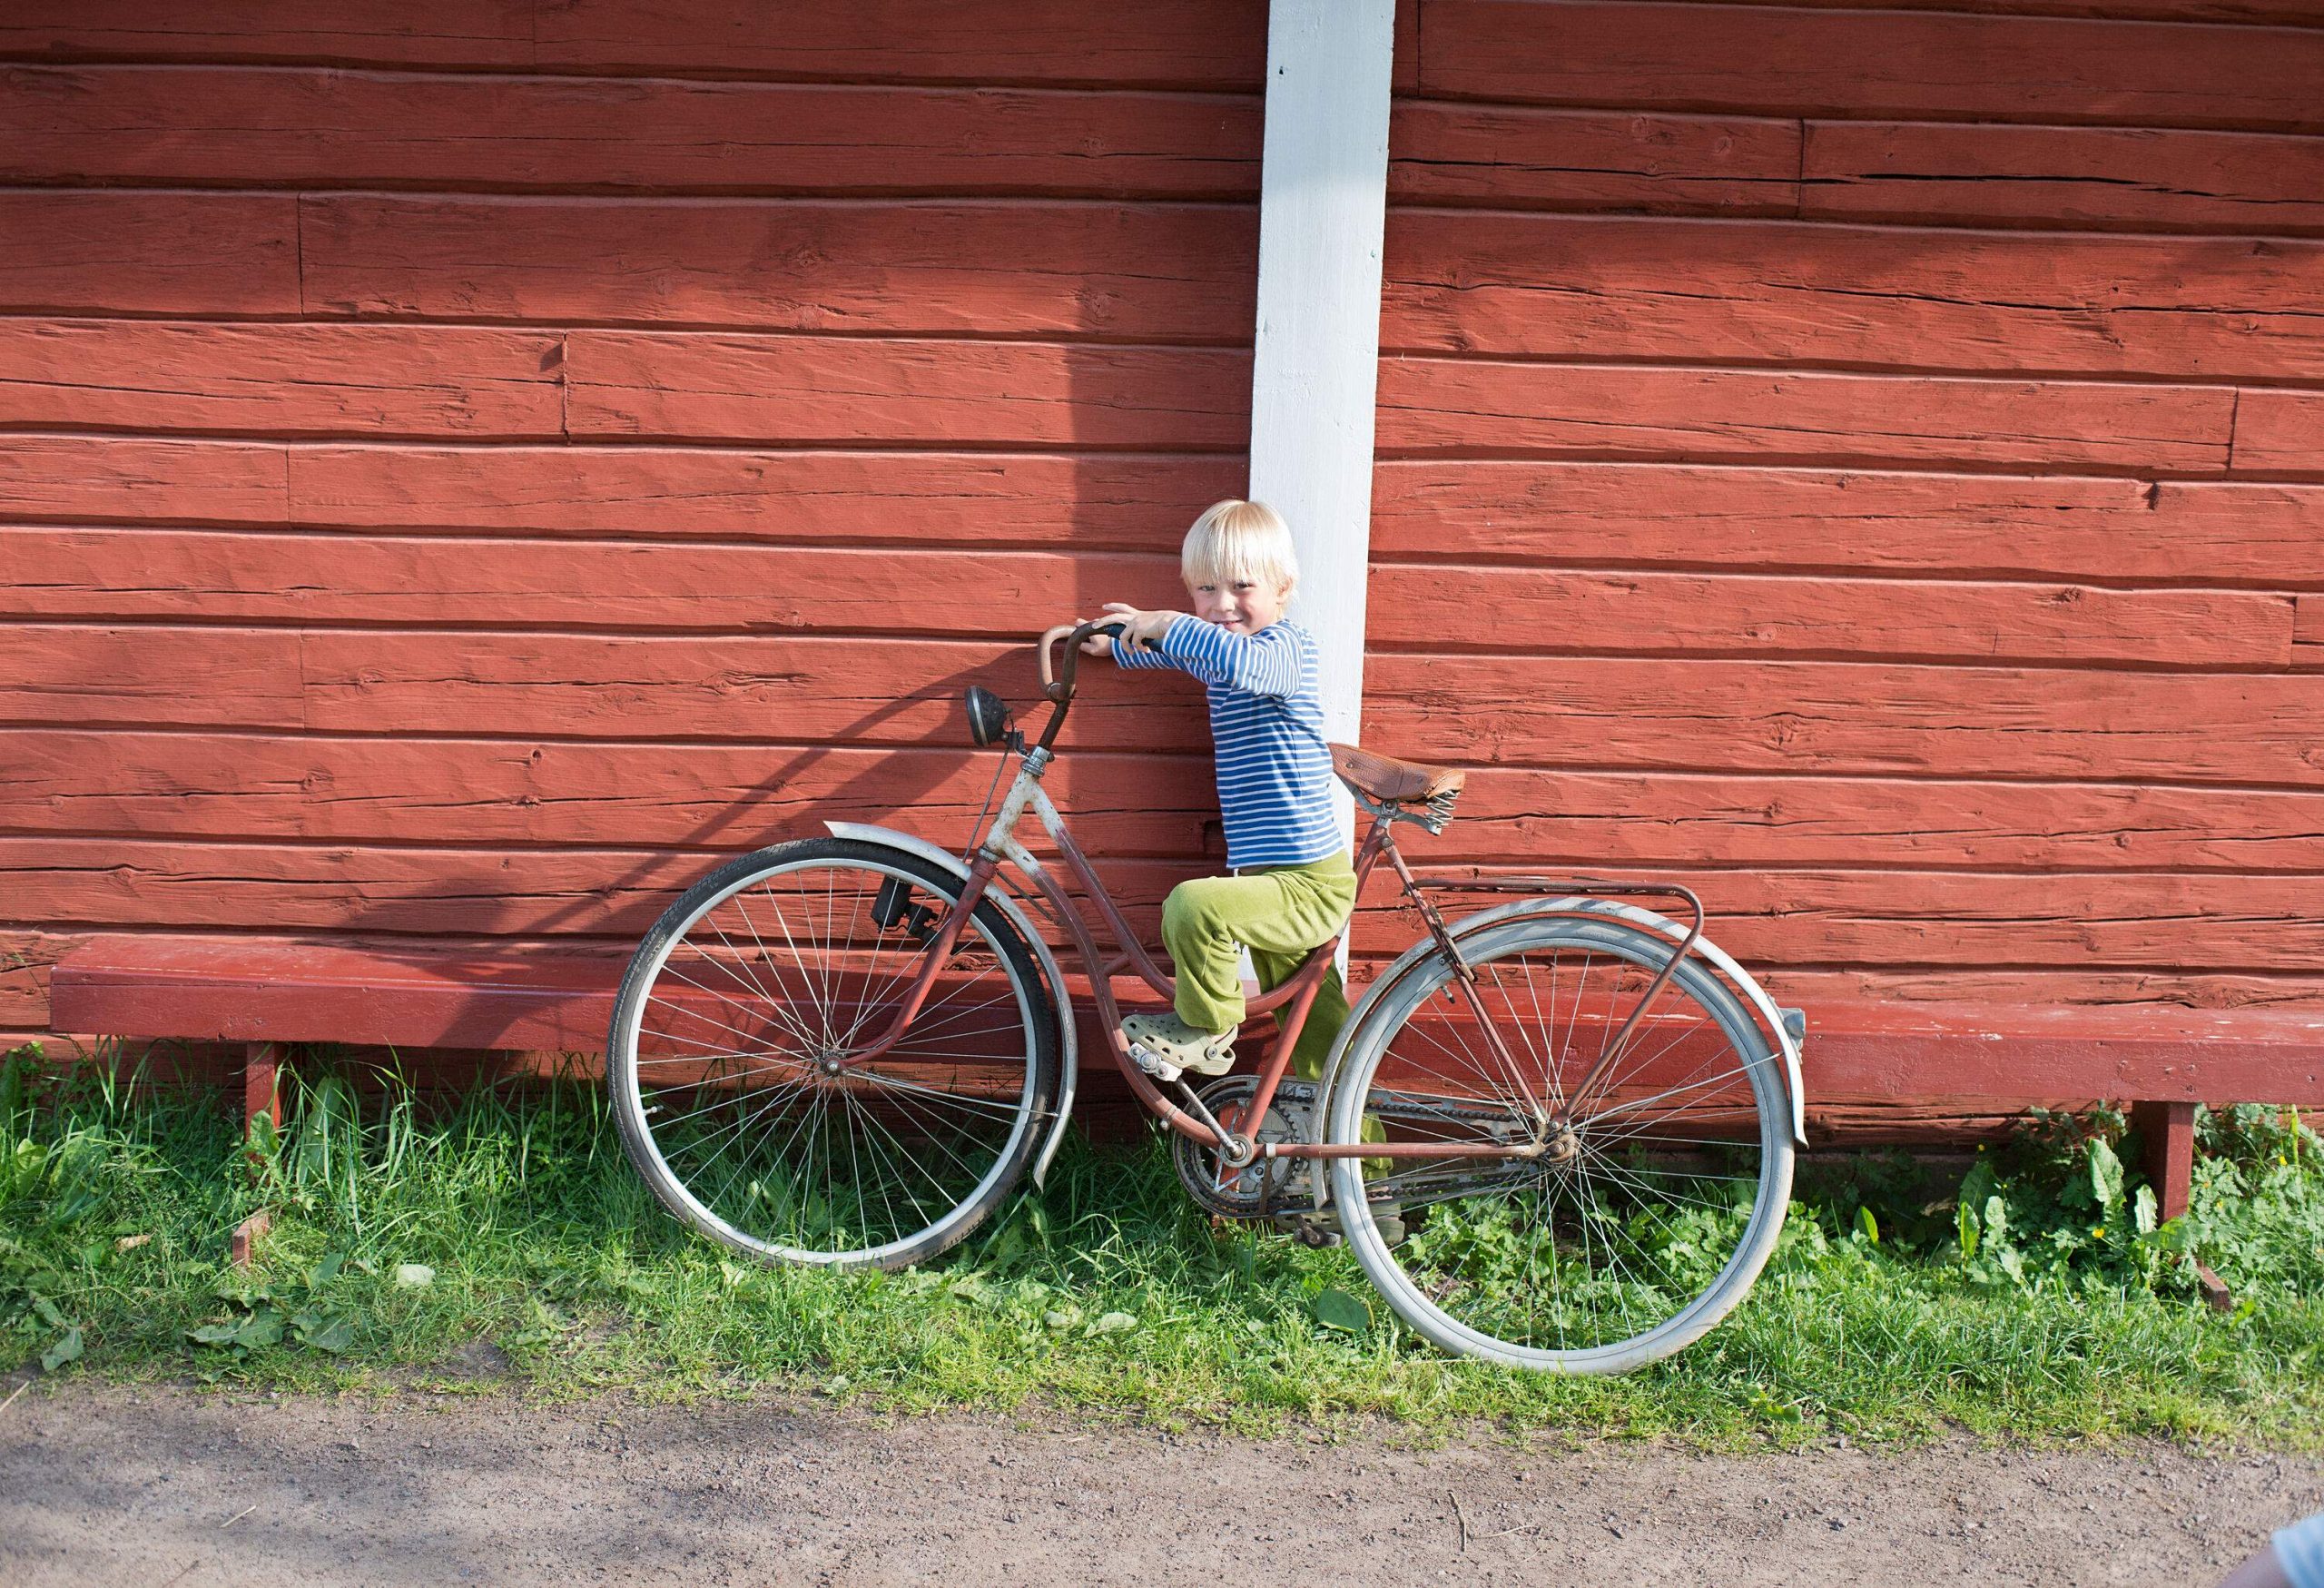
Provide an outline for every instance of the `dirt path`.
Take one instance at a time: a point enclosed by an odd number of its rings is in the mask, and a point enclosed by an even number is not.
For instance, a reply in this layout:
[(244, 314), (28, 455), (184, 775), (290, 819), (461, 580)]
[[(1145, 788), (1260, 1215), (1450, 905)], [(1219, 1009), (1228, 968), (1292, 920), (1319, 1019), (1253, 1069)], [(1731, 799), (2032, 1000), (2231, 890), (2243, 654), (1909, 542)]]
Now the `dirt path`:
[(540, 1409), (507, 1398), (281, 1399), (36, 1385), (0, 1415), (0, 1580), (15, 1588), (364, 1583), (1137, 1583), (1281, 1579), (1326, 1567), (1338, 1581), (1624, 1583), (2213, 1583), (2274, 1525), (2324, 1505), (2324, 1461), (2302, 1457), (2205, 1458), (2144, 1445), (2098, 1454), (1981, 1450), (1965, 1443), (1898, 1454), (1848, 1449), (1720, 1458), (1628, 1445), (1468, 1444), (1427, 1452), (1398, 1448), (1395, 1436), (1262, 1443), (1019, 1416), (883, 1420), (790, 1404), (644, 1408), (621, 1401)]

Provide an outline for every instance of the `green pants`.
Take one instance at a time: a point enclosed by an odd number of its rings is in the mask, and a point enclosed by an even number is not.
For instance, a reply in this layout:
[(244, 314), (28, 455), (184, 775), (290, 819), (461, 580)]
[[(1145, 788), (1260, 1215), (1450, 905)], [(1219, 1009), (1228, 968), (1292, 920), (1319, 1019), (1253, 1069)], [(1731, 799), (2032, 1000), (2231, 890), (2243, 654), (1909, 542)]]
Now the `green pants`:
[[(1209, 1031), (1231, 1030), (1245, 1019), (1246, 1002), (1240, 978), (1240, 951), (1247, 947), (1263, 989), (1271, 990), (1291, 977), (1310, 951), (1341, 931), (1353, 908), (1356, 884), (1351, 860), (1341, 853), (1304, 865), (1262, 868), (1243, 875), (1189, 880), (1175, 888), (1165, 902), (1162, 933), (1177, 971), (1176, 1011), (1190, 1025)], [(1327, 971), (1294, 1050), (1291, 1072), (1303, 1079), (1316, 1080), (1350, 1010), (1336, 966)]]

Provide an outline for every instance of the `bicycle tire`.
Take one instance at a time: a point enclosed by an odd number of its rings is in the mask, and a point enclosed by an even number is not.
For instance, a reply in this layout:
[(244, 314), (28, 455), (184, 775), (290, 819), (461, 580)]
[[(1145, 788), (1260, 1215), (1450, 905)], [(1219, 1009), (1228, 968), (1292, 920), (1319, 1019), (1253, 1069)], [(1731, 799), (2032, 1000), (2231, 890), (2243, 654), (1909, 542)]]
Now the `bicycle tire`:
[[(1029, 944), (993, 903), (980, 902), (928, 1001), (891, 1054), (832, 1075), (820, 1063), (872, 1042), (920, 963), (934, 922), (960, 897), (960, 879), (912, 853), (876, 843), (825, 838), (778, 844), (719, 866), (669, 907), (635, 950), (618, 994), (607, 1041), (606, 1089), (626, 1154), (660, 1203), (694, 1228), (737, 1251), (768, 1263), (895, 1269), (931, 1259), (967, 1238), (1016, 1187), (1055, 1108), (1061, 1071), (1055, 1004)], [(998, 1012), (964, 1029), (964, 1021), (987, 1008)]]
[[(1591, 1098), (1568, 1098), (1678, 945), (1630, 922), (1554, 916), (1519, 918), (1462, 940), (1482, 1000), (1512, 1046), (1514, 1073), (1484, 1041), (1434, 1016), (1456, 972), (1440, 954), (1401, 979), (1348, 1035), (1325, 1101), (1325, 1140), (1357, 1145), (1367, 1113), (1386, 1122), (1390, 1139), (1550, 1139), (1542, 1120), (1561, 1101), (1574, 1116), (1571, 1155), (1561, 1161), (1334, 1159), (1329, 1181), (1353, 1253), (1390, 1307), (1419, 1335), (1449, 1351), (1518, 1367), (1569, 1374), (1621, 1374), (1672, 1354), (1707, 1334), (1747, 1295), (1774, 1249), (1788, 1201), (1794, 1160), (1784, 1067), (1740, 999), (1698, 960), (1682, 961)], [(1373, 1199), (1386, 1194), (1426, 1221), (1398, 1248), (1386, 1245), (1373, 1214)]]

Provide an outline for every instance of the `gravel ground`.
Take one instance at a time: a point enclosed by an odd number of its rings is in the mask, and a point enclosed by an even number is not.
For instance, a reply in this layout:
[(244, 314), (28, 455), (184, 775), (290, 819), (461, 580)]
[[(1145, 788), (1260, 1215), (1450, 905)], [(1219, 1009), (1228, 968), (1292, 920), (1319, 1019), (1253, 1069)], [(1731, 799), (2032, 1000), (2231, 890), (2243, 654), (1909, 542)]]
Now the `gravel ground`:
[(1329, 1571), (1336, 1581), (1712, 1584), (2214, 1583), (2276, 1525), (2324, 1505), (2324, 1460), (2301, 1455), (2200, 1455), (2142, 1443), (2100, 1451), (1984, 1448), (1965, 1441), (1901, 1452), (1843, 1448), (1730, 1456), (1554, 1438), (1417, 1448), (1397, 1429), (1257, 1441), (1035, 1415), (883, 1418), (793, 1402), (646, 1407), (624, 1400), (537, 1407), (508, 1395), (283, 1398), (35, 1383), (0, 1414), (0, 1580), (13, 1588), (450, 1583), (1053, 1583), (1152, 1585)]

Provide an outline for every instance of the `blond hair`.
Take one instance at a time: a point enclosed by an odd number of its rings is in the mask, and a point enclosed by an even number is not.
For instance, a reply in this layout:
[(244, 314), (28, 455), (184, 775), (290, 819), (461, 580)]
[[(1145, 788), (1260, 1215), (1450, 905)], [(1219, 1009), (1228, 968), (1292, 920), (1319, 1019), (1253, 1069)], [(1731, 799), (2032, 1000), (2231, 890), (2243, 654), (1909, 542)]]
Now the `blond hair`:
[(1203, 584), (1219, 585), (1244, 579), (1288, 590), (1295, 585), (1298, 574), (1295, 551), (1287, 524), (1276, 511), (1262, 502), (1230, 498), (1214, 503), (1196, 518), (1182, 542), (1181, 577), (1190, 589)]

